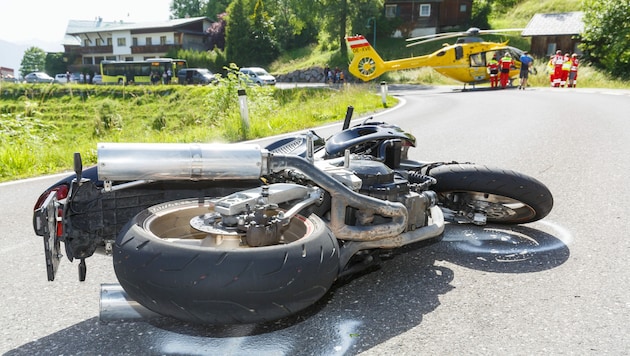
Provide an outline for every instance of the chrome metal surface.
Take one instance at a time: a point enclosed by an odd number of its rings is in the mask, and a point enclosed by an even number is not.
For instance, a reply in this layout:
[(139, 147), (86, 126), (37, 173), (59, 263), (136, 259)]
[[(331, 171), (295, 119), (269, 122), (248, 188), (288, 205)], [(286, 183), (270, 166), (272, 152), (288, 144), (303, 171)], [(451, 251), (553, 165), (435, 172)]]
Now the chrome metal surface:
[(264, 153), (257, 144), (198, 144), (158, 143), (98, 143), (98, 171), (100, 180), (119, 181), (148, 180), (203, 180), (258, 179), (264, 166), (263, 159)]
[(99, 319), (102, 321), (108, 321), (140, 319), (144, 319), (160, 317), (160, 315), (148, 309), (129, 297), (120, 284), (114, 283), (101, 284), (100, 291), (100, 302)]

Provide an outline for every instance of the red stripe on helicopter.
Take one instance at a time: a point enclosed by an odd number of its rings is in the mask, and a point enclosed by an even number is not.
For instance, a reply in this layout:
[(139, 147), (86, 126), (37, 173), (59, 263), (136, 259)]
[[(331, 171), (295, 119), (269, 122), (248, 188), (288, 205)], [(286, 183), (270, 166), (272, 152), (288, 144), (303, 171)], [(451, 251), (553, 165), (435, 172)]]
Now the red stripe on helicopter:
[(369, 42), (367, 41), (363, 35), (359, 35), (357, 36), (351, 36), (347, 38), (347, 40), (350, 45), (351, 49), (357, 48), (370, 46)]

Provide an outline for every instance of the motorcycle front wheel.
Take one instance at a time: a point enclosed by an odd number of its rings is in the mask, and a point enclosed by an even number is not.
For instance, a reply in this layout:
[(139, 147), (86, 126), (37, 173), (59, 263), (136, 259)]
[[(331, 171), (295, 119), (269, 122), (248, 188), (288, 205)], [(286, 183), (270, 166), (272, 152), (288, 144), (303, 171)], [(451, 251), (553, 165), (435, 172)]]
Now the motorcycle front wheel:
[(119, 282), (129, 296), (147, 308), (159, 314), (186, 321), (203, 324), (239, 324), (265, 322), (289, 316), (313, 304), (327, 292), (338, 275), (339, 268), (338, 243), (324, 222), (314, 214), (307, 217), (295, 215), (283, 233), (283, 243), (264, 247), (250, 247), (239, 244), (223, 247), (207, 242), (206, 233), (194, 229), (189, 225), (192, 218), (212, 211), (212, 204), (194, 199), (169, 202), (157, 205), (143, 211), (134, 217), (119, 234), (114, 247), (113, 258), (115, 272)]
[(442, 206), (455, 211), (481, 212), (486, 216), (487, 222), (509, 224), (529, 223), (543, 218), (548, 215), (553, 206), (553, 198), (551, 192), (544, 184), (532, 177), (510, 170), (506, 170), (471, 164), (446, 164), (430, 169), (429, 175), (437, 179), (437, 183), (431, 187), (438, 195), (439, 202)]

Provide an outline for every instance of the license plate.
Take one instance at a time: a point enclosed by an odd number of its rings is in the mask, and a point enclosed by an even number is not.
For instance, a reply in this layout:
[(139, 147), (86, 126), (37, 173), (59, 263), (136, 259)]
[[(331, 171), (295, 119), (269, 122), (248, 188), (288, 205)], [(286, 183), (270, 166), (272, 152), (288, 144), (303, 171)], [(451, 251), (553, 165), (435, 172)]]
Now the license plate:
[(60, 252), (60, 242), (57, 237), (57, 205), (56, 192), (52, 191), (48, 196), (40, 209), (38, 218), (40, 221), (44, 233), (43, 236), (47, 275), (49, 281), (53, 281), (62, 255)]

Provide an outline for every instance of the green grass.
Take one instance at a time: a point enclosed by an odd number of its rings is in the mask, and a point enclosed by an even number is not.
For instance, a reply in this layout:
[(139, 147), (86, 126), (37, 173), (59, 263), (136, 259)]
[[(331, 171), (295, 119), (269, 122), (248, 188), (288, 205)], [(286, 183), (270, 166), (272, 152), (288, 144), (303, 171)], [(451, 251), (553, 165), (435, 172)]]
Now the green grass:
[[(375, 87), (367, 85), (347, 85), (339, 90), (304, 88), (282, 90), (271, 87), (247, 87), (249, 125), (246, 129), (240, 114), (237, 94), (238, 82), (223, 78), (221, 85), (200, 87), (180, 86), (143, 86), (123, 87), (113, 86), (0, 84), (0, 182), (64, 171), (71, 168), (73, 153), (80, 152), (86, 165), (96, 163), (96, 143), (101, 142), (232, 142), (269, 136), (313, 127), (343, 119), (347, 107), (353, 105), (356, 116), (381, 110), (383, 105)], [(389, 97), (388, 106), (395, 105), (395, 99)]]
[(524, 0), (509, 10), (505, 13), (496, 13), (489, 18), (492, 28), (524, 28), (536, 13), (555, 13), (581, 11), (582, 0), (547, 0), (543, 1), (537, 0)]
[[(78, 85), (29, 85), (0, 83), (0, 181), (4, 181), (67, 170), (72, 166), (72, 152), (81, 152), (87, 165), (96, 161), (95, 146), (98, 141), (129, 142), (231, 142), (268, 136), (312, 127), (342, 119), (347, 106), (354, 105), (356, 115), (377, 111), (382, 107), (375, 84), (382, 80), (389, 82), (431, 85), (463, 85), (441, 75), (429, 67), (388, 73), (371, 84), (346, 86), (344, 90), (308, 89), (276, 90), (272, 88), (248, 88), (250, 123), (246, 130), (239, 115), (238, 103), (235, 93), (239, 83), (231, 78), (222, 78), (222, 84), (215, 87), (144, 86), (120, 87), (102, 87)], [(525, 27), (535, 13), (580, 11), (582, 0), (525, 0), (505, 13), (497, 13), (490, 20), (492, 28), (506, 28)], [(330, 51), (314, 45), (288, 52), (272, 64), (269, 69), (274, 73), (285, 73), (296, 70), (329, 65), (347, 69), (347, 60), (337, 51)], [(388, 60), (428, 54), (443, 46), (441, 40), (408, 48), (404, 39), (379, 38), (376, 49), (384, 60)], [(578, 87), (629, 89), (630, 83), (615, 79), (583, 63), (579, 71)], [(530, 76), (529, 85), (537, 87), (548, 87), (549, 83), (545, 59), (534, 62), (538, 73)], [(485, 37), (493, 41), (509, 41), (510, 45), (524, 49), (529, 48), (529, 40), (514, 33)], [(388, 106), (393, 105), (394, 99), (389, 97)]]

